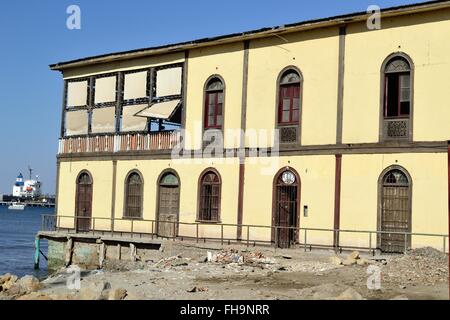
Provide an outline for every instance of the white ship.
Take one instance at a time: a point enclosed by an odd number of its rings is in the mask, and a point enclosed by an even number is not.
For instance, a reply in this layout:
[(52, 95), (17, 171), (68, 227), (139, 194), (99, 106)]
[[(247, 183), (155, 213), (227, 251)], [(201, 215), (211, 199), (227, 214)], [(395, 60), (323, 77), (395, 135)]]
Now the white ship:
[(32, 169), (29, 167), (30, 175), (29, 179), (24, 181), (24, 178), (21, 172), (17, 177), (16, 181), (13, 187), (13, 196), (19, 198), (36, 198), (41, 196), (41, 183), (38, 176), (34, 179), (31, 178), (32, 174)]
[(8, 207), (9, 210), (24, 210), (26, 206), (26, 204), (24, 204), (15, 202), (13, 203), (9, 206)]

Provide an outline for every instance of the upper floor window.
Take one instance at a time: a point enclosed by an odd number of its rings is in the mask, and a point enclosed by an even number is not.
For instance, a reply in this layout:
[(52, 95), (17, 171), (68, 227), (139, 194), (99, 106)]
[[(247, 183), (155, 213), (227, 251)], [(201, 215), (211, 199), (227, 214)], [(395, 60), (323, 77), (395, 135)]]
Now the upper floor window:
[(282, 76), (279, 85), (279, 94), (278, 117), (278, 125), (285, 125), (298, 124), (300, 115), (300, 89), (301, 79), (299, 75), (296, 71), (292, 70), (287, 70)]
[(124, 217), (129, 218), (141, 218), (142, 216), (143, 189), (143, 184), (141, 176), (137, 172), (133, 172), (128, 175), (125, 184), (125, 208)]
[(205, 90), (205, 103), (204, 126), (205, 129), (222, 129), (223, 123), (223, 113), (224, 91), (224, 84), (222, 80), (218, 77), (214, 77), (208, 81)]
[(382, 72), (383, 81), (382, 98), (383, 103), (382, 108), (380, 140), (412, 139), (412, 125), (411, 116), (413, 109), (412, 103), (413, 73), (413, 67), (412, 60), (405, 54), (399, 53), (388, 58), (383, 65)]
[(221, 190), (221, 182), (219, 174), (215, 170), (211, 169), (203, 174), (200, 178), (199, 189), (200, 187), (199, 194), (200, 197), (199, 202), (199, 211), (198, 220), (205, 221), (218, 222), (220, 219)]
[(384, 118), (403, 117), (407, 117), (410, 115), (411, 95), (411, 69), (407, 60), (401, 57), (395, 57), (386, 65), (385, 72), (385, 93)]
[(299, 139), (300, 133), (299, 126), (301, 115), (301, 97), (302, 77), (300, 71), (293, 67), (287, 69), (280, 74), (277, 85), (278, 95), (277, 118), (277, 125), (279, 128), (279, 137), (280, 143), (285, 144), (299, 143)]

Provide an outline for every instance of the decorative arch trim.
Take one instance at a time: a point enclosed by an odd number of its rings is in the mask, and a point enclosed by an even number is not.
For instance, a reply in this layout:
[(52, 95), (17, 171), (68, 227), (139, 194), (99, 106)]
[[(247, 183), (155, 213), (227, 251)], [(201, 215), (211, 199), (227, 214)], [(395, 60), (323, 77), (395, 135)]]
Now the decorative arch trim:
[(91, 186), (93, 183), (93, 177), (89, 170), (85, 169), (84, 169), (80, 171), (76, 178), (76, 184), (78, 184), (80, 179), (83, 174), (87, 174), (89, 177)]

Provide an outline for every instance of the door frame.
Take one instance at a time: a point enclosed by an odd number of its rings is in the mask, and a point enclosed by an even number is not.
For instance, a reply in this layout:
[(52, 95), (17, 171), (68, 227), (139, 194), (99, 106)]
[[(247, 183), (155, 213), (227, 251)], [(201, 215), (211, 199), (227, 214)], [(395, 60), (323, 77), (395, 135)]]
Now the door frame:
[[(296, 216), (297, 216), (295, 220), (297, 229), (300, 227), (301, 199), (301, 180), (299, 175), (297, 171), (293, 168), (289, 166), (286, 166), (278, 171), (275, 175), (273, 180), (272, 189), (272, 215), (271, 242), (274, 243), (276, 242), (275, 235), (275, 231), (273, 227), (275, 226), (277, 214), (277, 181), (281, 174), (286, 171), (290, 171), (294, 174), (296, 178), (298, 183), (297, 190), (297, 200), (298, 200)], [(294, 239), (295, 243), (299, 243), (299, 232), (296, 234)]]
[[(93, 194), (93, 187), (94, 181), (92, 177), (92, 174), (87, 170), (83, 170), (81, 171), (80, 171), (76, 178), (75, 202), (75, 206), (74, 223), (75, 231), (78, 232), (78, 203), (79, 203), (78, 199), (79, 193), (78, 194), (79, 183), (78, 183), (81, 176), (81, 175), (86, 174), (89, 176), (91, 182), (90, 184), (91, 188), (90, 203), (90, 226), (92, 222), (92, 218), (93, 214), (92, 212)], [(90, 227), (88, 228), (91, 229), (91, 225)]]
[(178, 226), (180, 214), (180, 210), (181, 188), (181, 181), (179, 176), (177, 172), (173, 169), (168, 168), (164, 170), (160, 173), (156, 182), (157, 197), (156, 206), (156, 227), (154, 231), (158, 236), (159, 234), (159, 225), (160, 205), (159, 207), (160, 201), (160, 182), (161, 180), (166, 174), (171, 173), (175, 175), (178, 180), (178, 190), (179, 188), (178, 201), (177, 213), (176, 222), (177, 220), (176, 237), (178, 234)]
[[(393, 170), (398, 170), (402, 172), (407, 178), (409, 183), (408, 198), (409, 196), (408, 203), (409, 208), (408, 219), (409, 220), (408, 227), (408, 232), (411, 233), (412, 231), (412, 195), (413, 181), (411, 176), (407, 170), (403, 167), (398, 165), (391, 165), (383, 170), (380, 175), (378, 179), (378, 194), (377, 196), (378, 200), (377, 217), (377, 231), (381, 231), (382, 223), (382, 217), (383, 211), (382, 213), (383, 203), (383, 181), (386, 174)], [(381, 234), (377, 233), (377, 249), (381, 249)], [(411, 236), (408, 236), (407, 247), (411, 247)]]

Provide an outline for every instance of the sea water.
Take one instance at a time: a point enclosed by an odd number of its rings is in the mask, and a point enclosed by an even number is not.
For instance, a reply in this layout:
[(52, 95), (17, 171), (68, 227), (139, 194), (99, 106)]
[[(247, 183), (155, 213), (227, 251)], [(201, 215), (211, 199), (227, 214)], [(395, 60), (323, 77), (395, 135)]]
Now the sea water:
[[(34, 270), (34, 243), (35, 237), (41, 226), (41, 219), (42, 215), (54, 214), (54, 208), (36, 208), (26, 207), (24, 211), (10, 210), (5, 206), (0, 206), (0, 274), (9, 273), (19, 276), (29, 275), (33, 275), (41, 279), (47, 276), (47, 263), (44, 257), (41, 256), (39, 270)], [(47, 241), (41, 241), (41, 250), (47, 256)]]

